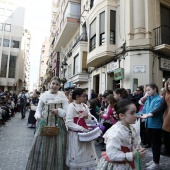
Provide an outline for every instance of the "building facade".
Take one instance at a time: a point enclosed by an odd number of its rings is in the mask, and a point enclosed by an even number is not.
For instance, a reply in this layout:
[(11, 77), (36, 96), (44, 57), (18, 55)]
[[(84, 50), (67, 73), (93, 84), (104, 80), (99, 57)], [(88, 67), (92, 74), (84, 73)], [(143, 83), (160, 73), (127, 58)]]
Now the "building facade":
[(39, 75), (39, 89), (42, 89), (44, 85), (45, 88), (47, 88), (49, 75), (48, 73), (49, 71), (48, 67), (49, 57), (49, 37), (45, 37), (45, 40), (43, 44), (42, 45), (40, 59)]
[[(23, 25), (24, 27), (24, 22), (25, 8), (21, 7), (9, 0), (3, 0), (5, 1), (0, 1), (0, 62), (0, 89), (3, 90), (20, 90), (24, 87), (27, 87), (29, 84), (29, 64), (28, 57), (23, 48), (22, 43), (23, 45), (22, 40), (24, 32)], [(23, 67), (25, 64), (26, 61), (28, 67)], [(26, 73), (24, 74), (24, 69)]]
[(113, 90), (118, 87), (122, 87), (135, 90), (137, 86), (154, 82), (161, 88), (163, 85), (163, 81), (168, 78), (170, 71), (170, 39), (167, 37), (170, 37), (170, 4), (169, 0), (137, 0), (126, 0), (128, 1), (120, 0), (65, 0), (63, 1), (59, 0), (54, 2), (56, 3), (56, 18), (55, 35), (52, 40), (53, 44), (53, 50), (60, 55), (60, 66), (65, 59), (68, 65), (66, 71), (60, 70), (60, 77), (65, 76), (67, 80), (64, 88), (69, 88), (76, 84), (77, 86), (88, 90), (93, 89), (98, 93), (102, 93), (107, 89)]
[(25, 29), (23, 32), (23, 34), (21, 44), (21, 51), (19, 55), (20, 64), (19, 75), (18, 86), (20, 90), (24, 88), (24, 89), (29, 90), (30, 90), (30, 60), (29, 56), (30, 48), (31, 39), (31, 35), (29, 31), (30, 30)]

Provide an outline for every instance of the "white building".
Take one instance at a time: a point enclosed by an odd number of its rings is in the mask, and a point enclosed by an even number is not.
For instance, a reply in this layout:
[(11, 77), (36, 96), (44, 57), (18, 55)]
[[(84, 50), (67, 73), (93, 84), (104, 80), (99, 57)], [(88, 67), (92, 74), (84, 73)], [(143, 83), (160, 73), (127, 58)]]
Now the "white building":
[(30, 32), (26, 29), (23, 31), (23, 35), (21, 43), (21, 47), (20, 60), (19, 79), (20, 87), (27, 89), (25, 90), (30, 90), (30, 65), (29, 54), (30, 50), (31, 36)]
[[(25, 9), (23, 7), (19, 7), (15, 4), (10, 1), (4, 0), (5, 1), (0, 1), (0, 62), (0, 89), (3, 90), (13, 90), (13, 86), (17, 84), (17, 89), (22, 87), (22, 84), (19, 83), (20, 79), (19, 74), (21, 65), (20, 64), (21, 46), (21, 42), (23, 34), (24, 18), (25, 13)], [(21, 79), (22, 83), (25, 80)]]
[(107, 89), (113, 90), (117, 87), (123, 87), (135, 90), (137, 86), (147, 84), (153, 82), (157, 84), (161, 88), (163, 84), (162, 80), (168, 78), (170, 74), (170, 18), (170, 0), (114, 0), (72, 0), (64, 1), (58, 0), (57, 3), (56, 32), (54, 40), (54, 50), (60, 53), (60, 64), (66, 58), (68, 66), (65, 75), (68, 81), (64, 88), (69, 88), (72, 84), (76, 84), (80, 87), (88, 90), (93, 89), (98, 93), (102, 93)]
[(42, 86), (46, 84), (45, 82), (47, 78), (47, 74), (45, 74), (49, 71), (47, 70), (48, 68), (48, 63), (47, 65), (49, 58), (49, 37), (45, 37), (45, 40), (42, 45), (41, 52), (40, 60), (39, 75), (39, 87), (42, 88)]

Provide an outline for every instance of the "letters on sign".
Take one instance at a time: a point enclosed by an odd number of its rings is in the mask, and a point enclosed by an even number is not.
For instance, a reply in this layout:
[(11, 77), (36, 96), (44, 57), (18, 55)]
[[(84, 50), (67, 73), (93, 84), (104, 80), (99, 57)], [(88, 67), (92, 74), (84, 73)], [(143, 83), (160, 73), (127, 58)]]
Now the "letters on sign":
[(160, 60), (160, 68), (161, 70), (165, 70), (170, 71), (170, 60), (162, 58)]
[(118, 67), (118, 62), (112, 62), (108, 64), (107, 65), (107, 72), (112, 72), (116, 69), (120, 67)]
[(145, 73), (146, 71), (146, 66), (144, 65), (134, 65), (133, 68), (133, 72), (136, 73)]

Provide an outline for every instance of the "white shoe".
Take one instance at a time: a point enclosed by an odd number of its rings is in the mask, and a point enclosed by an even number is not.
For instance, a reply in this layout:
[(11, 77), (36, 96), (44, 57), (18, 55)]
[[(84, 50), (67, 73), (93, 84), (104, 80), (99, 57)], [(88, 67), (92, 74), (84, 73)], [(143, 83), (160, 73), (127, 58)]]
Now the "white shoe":
[(159, 164), (157, 164), (153, 162), (151, 165), (146, 168), (146, 170), (159, 170), (160, 168)]
[(147, 167), (151, 165), (152, 163), (153, 165), (153, 160), (149, 162), (144, 165), (147, 166)]

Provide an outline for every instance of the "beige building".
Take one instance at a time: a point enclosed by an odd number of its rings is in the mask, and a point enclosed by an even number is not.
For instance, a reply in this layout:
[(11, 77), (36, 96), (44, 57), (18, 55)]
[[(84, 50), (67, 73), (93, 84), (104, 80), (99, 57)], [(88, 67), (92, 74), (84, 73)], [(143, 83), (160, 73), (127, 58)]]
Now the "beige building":
[(39, 75), (39, 89), (43, 89), (42, 88), (44, 85), (47, 89), (47, 87), (48, 82), (47, 81), (49, 76), (48, 73), (48, 68), (49, 52), (49, 37), (45, 37), (44, 43), (42, 44), (41, 53), (40, 60)]
[(59, 0), (55, 1), (57, 14), (56, 21), (56, 32), (53, 43), (54, 52), (60, 52), (60, 65), (65, 59), (68, 65), (66, 71), (60, 70), (60, 76), (65, 76), (67, 79), (67, 83), (65, 84), (65, 88), (69, 88), (75, 84), (79, 87), (86, 89), (90, 92), (90, 89), (94, 89), (98, 93), (102, 93), (107, 89), (113, 90), (117, 87), (123, 87), (135, 90), (138, 85), (142, 85), (154, 82), (161, 88), (163, 84), (163, 80), (168, 78), (170, 74), (170, 39), (167, 37), (170, 37), (170, 0), (125, 0), (71, 0), (67, 0), (63, 1)]
[(22, 7), (20, 7), (15, 3), (9, 0), (2, 0), (4, 1), (0, 1), (0, 62), (0, 89), (3, 90), (20, 90), (24, 87), (28, 88), (29, 84), (29, 58), (25, 51), (23, 44), (23, 34), (25, 34), (23, 27), (24, 25), (24, 21), (25, 9)]

